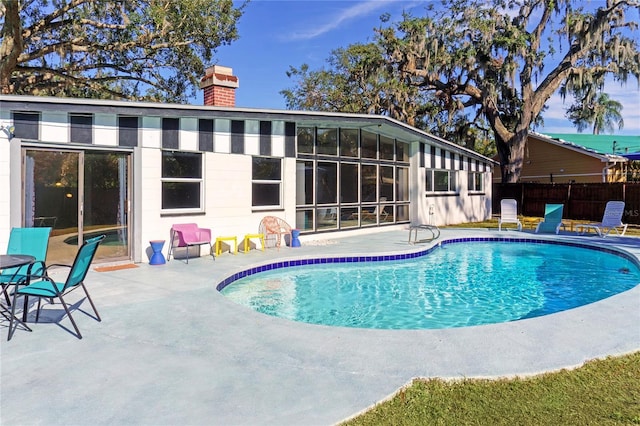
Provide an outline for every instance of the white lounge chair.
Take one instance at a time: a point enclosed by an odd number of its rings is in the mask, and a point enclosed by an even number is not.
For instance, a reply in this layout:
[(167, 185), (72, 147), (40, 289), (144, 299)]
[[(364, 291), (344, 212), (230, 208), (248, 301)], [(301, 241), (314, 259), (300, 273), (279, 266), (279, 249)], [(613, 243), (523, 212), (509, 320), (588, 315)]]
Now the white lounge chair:
[[(606, 237), (613, 229), (618, 236), (624, 236), (628, 225), (621, 222), (624, 212), (625, 202), (621, 201), (608, 201), (606, 206), (602, 221), (599, 223), (581, 224), (576, 227), (578, 234), (583, 234), (592, 229), (601, 237)], [(618, 232), (618, 228), (622, 228), (622, 232)]]
[(502, 199), (501, 202), (501, 215), (499, 221), (499, 231), (501, 231), (502, 223), (513, 223), (517, 224), (518, 231), (522, 231), (522, 224), (519, 219), (517, 215), (517, 201), (514, 199)]

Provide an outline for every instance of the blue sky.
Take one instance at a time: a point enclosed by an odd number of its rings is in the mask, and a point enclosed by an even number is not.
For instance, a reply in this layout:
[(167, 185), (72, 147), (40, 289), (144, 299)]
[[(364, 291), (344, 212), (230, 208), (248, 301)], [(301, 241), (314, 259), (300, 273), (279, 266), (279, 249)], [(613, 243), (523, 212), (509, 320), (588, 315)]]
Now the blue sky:
[[(227, 46), (221, 47), (216, 56), (218, 65), (231, 67), (239, 79), (240, 85), (236, 92), (236, 106), (243, 107), (274, 109), (286, 109), (284, 97), (278, 93), (282, 90), (292, 87), (294, 82), (285, 75), (290, 66), (298, 67), (305, 62), (314, 70), (324, 66), (332, 50), (354, 43), (372, 41), (373, 28), (380, 26), (380, 15), (390, 13), (392, 22), (400, 20), (404, 9), (418, 16), (423, 15), (424, 7), (430, 2), (399, 0), (338, 1), (326, 0), (291, 0), (287, 1), (265, 0), (252, 0), (238, 24), (240, 39)], [(617, 134), (640, 135), (640, 88), (634, 79), (622, 87), (618, 84), (607, 84), (605, 92), (625, 106), (622, 112), (625, 124), (624, 129)], [(570, 105), (572, 99), (567, 99), (565, 105), (557, 94), (547, 104), (550, 108), (544, 113), (545, 127), (537, 131), (552, 133), (577, 133), (576, 129), (564, 118), (564, 109)], [(199, 93), (193, 103), (202, 104), (202, 93)], [(603, 1), (593, 1), (597, 5)]]

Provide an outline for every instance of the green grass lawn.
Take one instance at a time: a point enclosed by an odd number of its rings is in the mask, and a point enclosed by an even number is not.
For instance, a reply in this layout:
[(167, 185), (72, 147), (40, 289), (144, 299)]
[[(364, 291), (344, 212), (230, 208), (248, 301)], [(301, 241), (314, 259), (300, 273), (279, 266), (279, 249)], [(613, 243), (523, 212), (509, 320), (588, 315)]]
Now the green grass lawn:
[(493, 380), (481, 380), (467, 379), (459, 381), (447, 382), (438, 379), (416, 380), (390, 400), (380, 404), (364, 414), (345, 423), (349, 426), (364, 425), (526, 425), (640, 425), (640, 352), (629, 355), (591, 361), (577, 369), (543, 374), (536, 377)]

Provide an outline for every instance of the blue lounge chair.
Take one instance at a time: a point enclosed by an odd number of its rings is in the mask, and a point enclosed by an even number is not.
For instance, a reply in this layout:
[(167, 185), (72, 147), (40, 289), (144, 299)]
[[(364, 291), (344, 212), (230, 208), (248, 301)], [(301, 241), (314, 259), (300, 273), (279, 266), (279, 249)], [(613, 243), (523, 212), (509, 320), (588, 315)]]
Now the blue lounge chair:
[(561, 226), (563, 225), (562, 222), (563, 210), (564, 204), (545, 204), (545, 211), (544, 220), (538, 224), (536, 228), (535, 233), (552, 233), (558, 234)]
[[(100, 243), (106, 237), (104, 235), (85, 241), (79, 250), (72, 266), (67, 265), (53, 264), (46, 267), (44, 275), (36, 277), (34, 282), (29, 275), (24, 282), (26, 286), (16, 289), (13, 296), (14, 302), (12, 308), (12, 320), (9, 326), (9, 332), (8, 339), (10, 340), (15, 329), (15, 302), (18, 295), (29, 297), (31, 296), (38, 297), (38, 303), (36, 317), (36, 322), (38, 322), (42, 298), (51, 299), (59, 299), (76, 332), (76, 336), (81, 340), (82, 336), (77, 326), (63, 297), (70, 292), (80, 287), (82, 287), (98, 321), (102, 321), (84, 284), (84, 280)], [(65, 282), (57, 282), (48, 276), (47, 270), (54, 266), (60, 266), (70, 268), (68, 275)]]
[[(48, 227), (34, 227), (30, 228), (12, 228), (6, 254), (17, 254), (34, 256), (35, 260), (35, 264), (14, 268), (8, 268), (1, 271), (0, 276), (0, 284), (8, 305), (11, 304), (7, 290), (10, 285), (15, 285), (20, 282), (24, 282), (28, 273), (37, 275), (43, 273), (44, 271), (50, 233), (52, 228)], [(29, 267), (32, 270), (28, 271)]]

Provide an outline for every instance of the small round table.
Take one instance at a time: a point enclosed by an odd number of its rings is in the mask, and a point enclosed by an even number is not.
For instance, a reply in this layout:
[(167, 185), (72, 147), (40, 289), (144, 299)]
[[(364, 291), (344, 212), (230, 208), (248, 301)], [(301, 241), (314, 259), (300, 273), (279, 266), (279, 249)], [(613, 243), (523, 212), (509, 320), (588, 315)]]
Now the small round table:
[[(8, 268), (18, 267), (32, 264), (36, 260), (34, 256), (14, 254), (12, 255), (0, 255), (0, 270)], [(23, 311), (23, 317), (22, 321), (10, 311), (7, 307), (0, 305), (0, 314), (10, 321), (12, 323), (14, 319), (20, 324), (25, 327), (28, 331), (33, 331), (25, 324), (26, 320), (26, 312), (27, 300), (25, 296), (25, 308)], [(2, 292), (6, 291), (6, 286), (3, 286)]]
[(149, 264), (152, 265), (158, 265), (165, 264), (166, 261), (162, 253), (162, 250), (166, 240), (150, 240), (150, 244), (153, 251)]

